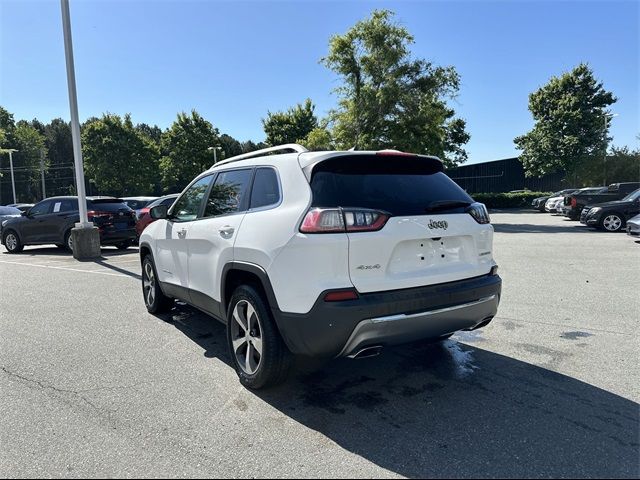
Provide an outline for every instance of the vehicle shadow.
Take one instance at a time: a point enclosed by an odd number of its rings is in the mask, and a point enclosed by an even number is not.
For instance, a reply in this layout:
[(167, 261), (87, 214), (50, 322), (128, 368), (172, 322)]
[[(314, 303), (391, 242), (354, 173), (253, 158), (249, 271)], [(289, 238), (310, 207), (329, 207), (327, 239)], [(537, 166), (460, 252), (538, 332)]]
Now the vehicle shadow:
[[(28, 247), (18, 254), (11, 254), (5, 251), (1, 254), (12, 255), (16, 255), (19, 257), (34, 257), (44, 255), (48, 256), (73, 258), (73, 254), (66, 250), (57, 247), (46, 246)], [(138, 253), (138, 247), (131, 247), (126, 250), (118, 250), (117, 248), (105, 247), (101, 247), (101, 257), (104, 258), (125, 256)]]
[[(387, 350), (379, 357), (360, 361), (338, 360), (310, 367), (304, 362), (285, 385), (253, 394), (299, 423), (324, 435), (340, 446), (389, 471), (408, 477), (607, 477), (636, 477), (640, 474), (639, 445), (640, 408), (637, 403), (564, 375), (485, 350), (451, 340), (441, 344), (416, 344)], [(224, 326), (187, 306), (179, 303), (174, 310), (160, 318), (174, 325), (203, 349), (205, 356), (218, 358), (229, 364)]]
[(523, 224), (514, 224), (492, 223), (495, 231), (501, 233), (570, 233), (581, 232), (595, 234), (603, 233), (575, 222), (570, 225), (545, 225)]

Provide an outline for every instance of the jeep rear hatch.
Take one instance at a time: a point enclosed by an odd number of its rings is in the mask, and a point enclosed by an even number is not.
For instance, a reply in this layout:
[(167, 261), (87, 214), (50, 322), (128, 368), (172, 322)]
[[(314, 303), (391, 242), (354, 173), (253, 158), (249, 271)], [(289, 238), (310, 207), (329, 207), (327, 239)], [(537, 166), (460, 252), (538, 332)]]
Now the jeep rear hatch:
[(434, 158), (386, 153), (382, 155), (372, 154), (340, 155), (315, 164), (311, 173), (312, 207), (301, 225), (301, 231), (308, 233), (328, 233), (347, 232), (349, 244), (349, 270), (352, 283), (361, 293), (407, 288), (442, 283), (488, 274), (492, 265), (491, 245), (493, 229), (488, 223), (487, 211), (443, 173), (442, 163)]

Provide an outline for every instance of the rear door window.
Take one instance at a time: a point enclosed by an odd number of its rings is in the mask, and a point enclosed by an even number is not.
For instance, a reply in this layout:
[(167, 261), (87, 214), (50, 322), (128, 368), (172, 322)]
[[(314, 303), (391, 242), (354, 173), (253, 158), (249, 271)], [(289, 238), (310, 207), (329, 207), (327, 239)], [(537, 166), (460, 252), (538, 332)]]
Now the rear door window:
[(261, 208), (277, 204), (280, 202), (280, 191), (278, 179), (276, 171), (272, 168), (258, 168), (256, 171), (252, 188), (250, 205), (249, 209)]
[(212, 217), (239, 212), (247, 209), (247, 194), (252, 172), (252, 169), (242, 169), (223, 172), (220, 173), (212, 187), (205, 206), (204, 217)]
[(312, 175), (311, 186), (313, 194), (313, 206), (326, 208), (345, 207), (365, 208), (385, 211), (394, 216), (415, 216), (430, 213), (433, 206), (454, 205), (450, 208), (443, 209), (439, 208), (439, 212), (464, 212), (464, 206), (473, 202), (472, 198), (443, 172), (441, 166), (433, 160), (419, 157), (384, 157), (359, 155), (352, 157), (336, 157), (325, 161), (315, 166)]

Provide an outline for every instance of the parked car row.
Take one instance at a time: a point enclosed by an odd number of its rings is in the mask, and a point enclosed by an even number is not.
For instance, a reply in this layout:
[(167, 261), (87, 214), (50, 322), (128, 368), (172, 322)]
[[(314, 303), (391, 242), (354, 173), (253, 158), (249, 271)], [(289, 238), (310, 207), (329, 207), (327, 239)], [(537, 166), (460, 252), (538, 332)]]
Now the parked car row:
[[(21, 209), (25, 204), (13, 206), (0, 207), (0, 241), (9, 253), (19, 253), (26, 245), (39, 245), (54, 244), (60, 248), (72, 251), (73, 245), (71, 230), (80, 220), (78, 200), (77, 196), (61, 196), (46, 199)], [(88, 219), (99, 229), (101, 245), (114, 246), (123, 250), (137, 243), (141, 233), (153, 220), (148, 213), (150, 204), (164, 204), (170, 206), (178, 195), (169, 195), (164, 197), (132, 197), (126, 198), (104, 197), (87, 197), (87, 209)]]
[(557, 192), (549, 196), (536, 198), (532, 202), (532, 207), (537, 210), (560, 214), (565, 216), (572, 220), (579, 220), (583, 224), (593, 228), (611, 232), (626, 230), (631, 235), (640, 235), (640, 182), (615, 183), (606, 187), (590, 187), (578, 189), (569, 189)]

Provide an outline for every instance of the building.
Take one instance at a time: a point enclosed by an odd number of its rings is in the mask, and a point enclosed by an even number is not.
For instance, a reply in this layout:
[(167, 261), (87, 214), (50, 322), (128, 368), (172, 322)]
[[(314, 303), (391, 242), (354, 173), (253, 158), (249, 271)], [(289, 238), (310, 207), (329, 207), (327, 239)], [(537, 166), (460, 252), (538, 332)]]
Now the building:
[(562, 181), (564, 177), (564, 173), (555, 173), (539, 177), (526, 177), (520, 160), (517, 157), (461, 166), (446, 170), (446, 173), (468, 193), (497, 193), (528, 189), (532, 191), (557, 191), (564, 188)]

